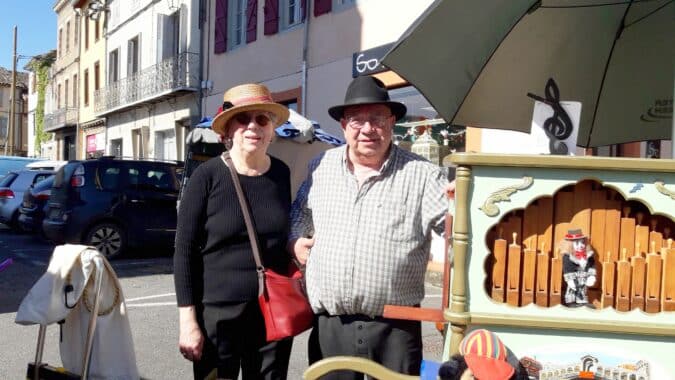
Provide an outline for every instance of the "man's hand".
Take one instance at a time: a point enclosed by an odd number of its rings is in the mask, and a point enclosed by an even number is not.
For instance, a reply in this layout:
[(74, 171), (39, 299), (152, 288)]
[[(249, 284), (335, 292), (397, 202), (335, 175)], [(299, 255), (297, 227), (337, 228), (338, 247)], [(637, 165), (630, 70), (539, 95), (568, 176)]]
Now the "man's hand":
[(190, 361), (198, 361), (201, 359), (204, 341), (204, 337), (197, 322), (194, 306), (186, 306), (184, 307), (179, 307), (179, 349), (184, 358)]
[(454, 179), (450, 182), (449, 182), (445, 189), (447, 197), (454, 200), (455, 196), (455, 191), (456, 183)]
[(592, 275), (590, 275), (586, 280), (586, 286), (587, 286), (591, 287), (595, 285), (596, 281), (596, 276)]
[(310, 251), (314, 244), (314, 238), (299, 238), (296, 240), (290, 241), (288, 245), (288, 249), (298, 261), (301, 265), (305, 265), (309, 257)]

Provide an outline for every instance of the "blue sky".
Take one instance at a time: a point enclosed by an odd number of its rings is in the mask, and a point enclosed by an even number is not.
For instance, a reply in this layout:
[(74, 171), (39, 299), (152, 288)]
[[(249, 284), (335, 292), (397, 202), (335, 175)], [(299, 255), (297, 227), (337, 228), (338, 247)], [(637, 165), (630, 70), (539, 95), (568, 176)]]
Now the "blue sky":
[[(34, 55), (44, 53), (56, 47), (56, 15), (53, 10), (54, 0), (1, 0), (0, 5), (0, 66), (10, 70), (12, 66), (13, 32), (14, 25), (18, 26), (17, 49), (17, 55)], [(20, 59), (17, 64), (17, 70), (23, 70), (23, 67), (30, 59)]]

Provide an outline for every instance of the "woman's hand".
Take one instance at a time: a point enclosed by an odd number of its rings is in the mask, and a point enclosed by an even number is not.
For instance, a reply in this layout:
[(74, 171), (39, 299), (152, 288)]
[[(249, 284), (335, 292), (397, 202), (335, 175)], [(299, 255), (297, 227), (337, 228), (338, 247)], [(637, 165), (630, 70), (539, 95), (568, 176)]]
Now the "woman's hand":
[(314, 238), (298, 238), (297, 240), (289, 242), (289, 250), (298, 261), (301, 265), (305, 265), (308, 259), (311, 249), (314, 244)]
[(179, 307), (179, 349), (184, 358), (190, 361), (199, 361), (201, 358), (204, 340), (204, 336), (200, 329), (196, 319), (195, 306), (185, 306), (183, 307)]

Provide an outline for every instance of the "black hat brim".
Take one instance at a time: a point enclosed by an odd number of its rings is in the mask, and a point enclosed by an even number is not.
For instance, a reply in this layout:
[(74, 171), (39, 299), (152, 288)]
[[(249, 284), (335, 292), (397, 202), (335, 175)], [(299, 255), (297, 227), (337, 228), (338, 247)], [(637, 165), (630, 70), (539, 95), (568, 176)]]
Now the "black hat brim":
[(382, 104), (388, 106), (397, 120), (401, 119), (405, 115), (407, 111), (407, 107), (403, 104), (399, 102), (389, 101), (385, 102), (352, 102), (348, 104), (339, 105), (331, 107), (328, 110), (329, 115), (336, 121), (340, 121), (343, 117), (345, 108), (355, 106), (377, 104)]

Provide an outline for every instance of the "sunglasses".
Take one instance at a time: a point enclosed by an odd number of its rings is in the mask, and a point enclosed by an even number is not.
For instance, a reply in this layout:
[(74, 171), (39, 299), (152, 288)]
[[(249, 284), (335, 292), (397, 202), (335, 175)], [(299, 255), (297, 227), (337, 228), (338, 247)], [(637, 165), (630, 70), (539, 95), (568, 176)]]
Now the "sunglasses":
[(267, 125), (273, 121), (270, 115), (266, 113), (262, 113), (258, 112), (259, 113), (249, 112), (242, 112), (233, 116), (233, 119), (238, 123), (242, 125), (249, 125), (253, 120), (258, 125), (263, 127)]

